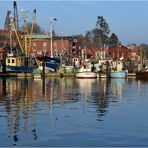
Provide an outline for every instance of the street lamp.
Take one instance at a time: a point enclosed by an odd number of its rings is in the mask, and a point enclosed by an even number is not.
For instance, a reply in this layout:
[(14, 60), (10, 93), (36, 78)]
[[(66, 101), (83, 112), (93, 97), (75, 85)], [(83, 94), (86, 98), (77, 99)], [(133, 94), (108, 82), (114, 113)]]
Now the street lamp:
[(53, 21), (56, 21), (58, 19), (55, 17), (50, 17), (50, 33), (51, 45), (51, 57), (53, 57), (53, 51), (52, 38), (53, 25)]
[(61, 31), (62, 37), (62, 55), (65, 49), (64, 48), (64, 44), (63, 37), (64, 33), (62, 32)]

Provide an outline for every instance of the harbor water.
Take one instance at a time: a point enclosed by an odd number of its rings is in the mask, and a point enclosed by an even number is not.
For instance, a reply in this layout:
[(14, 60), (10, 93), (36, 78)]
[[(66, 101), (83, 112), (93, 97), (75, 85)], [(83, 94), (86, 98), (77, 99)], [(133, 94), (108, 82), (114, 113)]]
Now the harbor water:
[(2, 77), (0, 80), (0, 146), (2, 147), (6, 146), (9, 147), (13, 146), (18, 147), (33, 147), (39, 146), (42, 147), (82, 147), (80, 146), (99, 147), (120, 147), (124, 146), (129, 147), (148, 147), (148, 81), (138, 80), (134, 78), (124, 79), (112, 79), (108, 80), (104, 79), (87, 79), (65, 78), (49, 78), (42, 80), (11, 78), (2, 79)]

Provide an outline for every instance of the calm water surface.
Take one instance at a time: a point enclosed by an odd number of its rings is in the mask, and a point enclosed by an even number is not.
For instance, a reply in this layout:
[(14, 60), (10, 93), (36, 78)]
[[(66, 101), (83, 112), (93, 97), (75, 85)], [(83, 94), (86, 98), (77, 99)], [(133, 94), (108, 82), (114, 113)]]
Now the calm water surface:
[(148, 146), (148, 81), (142, 81), (134, 79), (112, 79), (108, 81), (105, 79), (98, 80), (96, 79), (90, 80), (70, 78), (56, 78), (46, 79), (45, 82), (41, 80), (23, 79), (9, 78), (11, 79), (0, 79), (0, 146), (43, 146), (72, 146), (80, 147), (78, 146), (114, 146)]

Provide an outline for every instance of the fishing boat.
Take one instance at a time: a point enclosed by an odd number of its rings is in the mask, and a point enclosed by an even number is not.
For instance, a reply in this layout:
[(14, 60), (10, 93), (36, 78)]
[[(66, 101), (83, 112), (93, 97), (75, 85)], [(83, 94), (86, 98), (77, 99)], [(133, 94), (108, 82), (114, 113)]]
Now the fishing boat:
[(38, 66), (35, 61), (35, 59), (28, 59), (27, 63), (29, 64), (26, 64), (26, 60), (24, 56), (20, 56), (13, 54), (7, 54), (6, 61), (6, 71), (9, 72), (17, 72), (15, 73), (22, 72), (29, 73), (34, 72), (32, 71), (38, 67)]
[(76, 78), (97, 78), (97, 74), (93, 72), (87, 72), (89, 71), (85, 72), (77, 72), (76, 74)]
[(123, 62), (118, 60), (119, 61), (114, 61), (113, 64), (113, 66), (112, 64), (109, 68), (108, 66), (107, 73), (107, 77), (112, 78), (126, 78), (127, 77), (127, 73), (124, 69), (123, 71)]
[(92, 65), (90, 61), (91, 60), (85, 60), (80, 66), (77, 71), (75, 76), (77, 77), (75, 78), (97, 78), (97, 74), (94, 72), (92, 72)]
[(72, 66), (65, 66), (64, 68), (64, 72), (67, 74), (72, 74), (74, 71), (74, 67)]
[(145, 69), (141, 69), (141, 70), (136, 72), (136, 78), (139, 79), (148, 79), (148, 69), (146, 67)]
[(45, 68), (49, 71), (57, 71), (59, 69), (61, 62), (59, 58), (55, 57), (50, 57), (46, 55), (45, 56), (41, 55), (40, 56), (36, 56), (36, 58), (39, 62), (41, 64), (37, 64), (41, 66), (40, 67), (42, 66), (44, 60), (45, 64)]
[(59, 69), (60, 65), (61, 61), (60, 63), (60, 59), (56, 58), (52, 57), (54, 58), (46, 56), (44, 59), (45, 61), (45, 65), (49, 70), (56, 71)]
[(111, 78), (126, 78), (127, 74), (126, 75), (126, 71), (112, 71), (108, 72), (108, 77)]
[(106, 73), (101, 72), (97, 72), (97, 78), (106, 78), (107, 77)]
[[(21, 72), (28, 73), (32, 73), (34, 69), (36, 69), (38, 67), (37, 62), (35, 57), (32, 57), (29, 55), (30, 53), (32, 41), (32, 38), (28, 39), (27, 36), (27, 28), (24, 27), (24, 32), (22, 37), (20, 34), (20, 32), (18, 32), (15, 25), (14, 18), (13, 19), (12, 15), (9, 15), (10, 24), (11, 27), (9, 31), (10, 36), (9, 38), (10, 40), (9, 47), (6, 47), (3, 49), (3, 63), (6, 63), (2, 65), (1, 68), (6, 70), (6, 72), (17, 72), (15, 73)], [(16, 51), (18, 52), (11, 50), (17, 46), (13, 47), (12, 40), (12, 31), (14, 32), (19, 46), (17, 47)], [(33, 17), (31, 33), (30, 32), (31, 36), (32, 36), (34, 21), (36, 12), (34, 10), (33, 15)], [(23, 46), (21, 40), (23, 37)], [(9, 48), (8, 49), (8, 50), (7, 53), (5, 48)], [(26, 19), (25, 21), (24, 19), (24, 23), (26, 23)], [(23, 25), (26, 26), (26, 24)], [(23, 18), (25, 19), (25, 17)]]

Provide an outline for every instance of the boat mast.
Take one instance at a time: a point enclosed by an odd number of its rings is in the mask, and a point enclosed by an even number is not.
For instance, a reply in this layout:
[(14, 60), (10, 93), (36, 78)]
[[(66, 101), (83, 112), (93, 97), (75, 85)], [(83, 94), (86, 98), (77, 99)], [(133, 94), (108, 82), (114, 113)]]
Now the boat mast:
[(52, 39), (53, 35), (53, 21), (56, 21), (58, 19), (56, 18), (50, 17), (50, 33), (51, 47), (51, 55), (49, 56), (53, 57), (53, 43)]
[(19, 23), (18, 16), (17, 5), (16, 1), (13, 2), (14, 12), (14, 20), (15, 26), (17, 31), (19, 31)]
[(19, 36), (14, 23), (14, 19), (13, 19), (12, 15), (9, 15), (11, 24), (13, 28), (18, 42), (21, 50), (23, 54), (23, 49), (20, 41)]
[(12, 55), (12, 32), (10, 28), (10, 49)]
[(34, 28), (35, 20), (36, 12), (36, 8), (33, 12), (32, 24), (31, 29), (30, 37), (29, 42), (29, 50), (28, 52), (29, 54), (32, 46), (32, 36)]
[[(21, 11), (23, 16), (24, 22), (24, 50), (26, 60), (28, 57), (28, 48), (27, 35), (27, 14), (30, 12), (22, 9)], [(28, 61), (26, 61), (27, 63), (26, 64), (28, 65)]]

